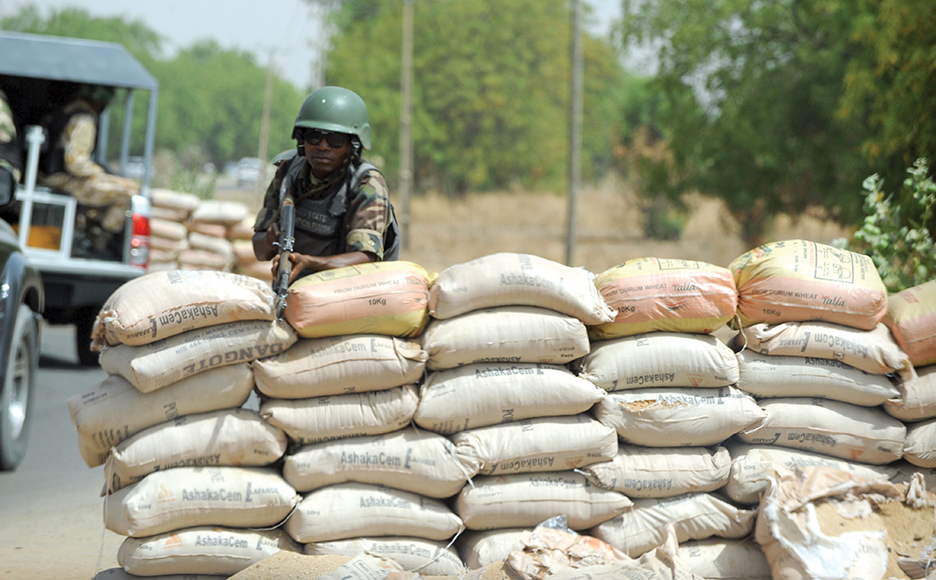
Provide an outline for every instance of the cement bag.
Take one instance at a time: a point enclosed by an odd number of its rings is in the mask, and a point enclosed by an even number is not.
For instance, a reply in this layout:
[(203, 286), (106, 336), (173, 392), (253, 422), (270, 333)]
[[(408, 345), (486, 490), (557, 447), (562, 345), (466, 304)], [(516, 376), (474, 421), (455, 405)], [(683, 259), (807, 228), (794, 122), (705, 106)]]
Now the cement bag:
[(222, 324), (202, 329), (189, 331), (148, 345), (139, 346), (119, 345), (106, 348), (99, 358), (100, 365), (107, 373), (121, 375), (143, 393), (149, 393), (205, 371), (228, 365), (243, 363), (278, 354), (287, 350), (296, 340), (295, 332), (287, 324), (265, 321), (241, 321)]
[(639, 556), (662, 544), (665, 538), (667, 522), (673, 525), (678, 543), (715, 537), (726, 538), (742, 538), (752, 531), (758, 510), (740, 509), (712, 494), (706, 493), (691, 493), (671, 498), (657, 499), (636, 499), (632, 508), (588, 531), (591, 535), (608, 543), (632, 557)]
[[(369, 554), (358, 554), (347, 562), (336, 569), (326, 574), (322, 574), (314, 568), (310, 569), (304, 562), (300, 569), (311, 574), (309, 578), (315, 578), (319, 580), (418, 580), (422, 577), (417, 573), (404, 571), (401, 565), (396, 561)], [(317, 560), (325, 558), (331, 559), (344, 557), (340, 556), (307, 556), (306, 559), (313, 558)], [(263, 575), (259, 578), (267, 578), (267, 575)]]
[(678, 556), (686, 563), (693, 573), (707, 580), (772, 580), (770, 566), (760, 547), (752, 538), (734, 539), (711, 538), (702, 540), (691, 540), (679, 545)]
[(585, 325), (577, 318), (547, 309), (527, 306), (503, 306), (472, 311), (446, 320), (430, 319), (422, 338), (422, 343), (429, 356), (427, 367), (431, 370), (442, 370), (469, 364), (487, 362), (524, 362), (554, 364), (565, 364), (589, 353), (589, 341)]
[(114, 491), (141, 480), (150, 473), (180, 467), (206, 467), (229, 466), (251, 467), (271, 465), (285, 453), (287, 440), (283, 431), (267, 423), (253, 410), (234, 408), (180, 417), (148, 428), (124, 440), (112, 450), (111, 459), (104, 473), (108, 475), (109, 490)]
[(717, 389), (686, 388), (658, 389), (640, 389), (611, 393), (594, 408), (593, 412), (600, 422), (616, 430), (623, 442), (651, 447), (698, 447), (718, 444), (745, 428), (764, 420), (765, 413), (753, 398), (732, 387)]
[(631, 498), (653, 498), (670, 497), (696, 491), (713, 491), (722, 487), (727, 482), (732, 462), (728, 450), (720, 446), (715, 448), (697, 447), (667, 448), (651, 448), (639, 446), (619, 445), (618, 453), (612, 461), (594, 464), (580, 470), (592, 483), (600, 487), (621, 492)]
[(766, 244), (751, 250), (729, 263), (739, 294), (738, 312), (741, 328), (758, 323), (776, 323), (807, 321), (823, 321), (871, 331), (884, 317), (887, 307), (887, 292), (873, 262), (869, 256), (805, 240), (790, 240)]
[(839, 361), (869, 373), (878, 375), (899, 373), (905, 378), (916, 376), (907, 356), (892, 338), (887, 328), (882, 324), (871, 331), (859, 330), (840, 325), (815, 322), (778, 324), (773, 326), (760, 324), (745, 328), (733, 339), (733, 347), (738, 351), (744, 348), (766, 355), (789, 356), (801, 356)]
[(240, 202), (228, 200), (201, 200), (197, 207), (193, 211), (191, 217), (192, 221), (230, 225), (234, 225), (244, 220), (247, 216), (248, 211), (246, 205)]
[(737, 503), (745, 505), (758, 505), (762, 493), (766, 492), (769, 481), (769, 469), (774, 464), (782, 464), (791, 469), (813, 466), (821, 467), (849, 472), (853, 477), (872, 480), (888, 480), (898, 472), (893, 466), (866, 465), (813, 452), (771, 445), (754, 445), (732, 440), (726, 444), (732, 459), (731, 470), (724, 491), (727, 496)]
[(619, 492), (599, 488), (590, 484), (584, 475), (571, 471), (548, 472), (479, 477), (461, 490), (454, 503), (456, 513), (461, 517), (468, 529), (479, 530), (519, 527), (531, 528), (548, 519), (560, 515), (566, 515), (569, 528), (580, 530), (588, 528), (610, 519), (632, 506), (631, 500)]
[(506, 559), (512, 551), (523, 549), (523, 535), (527, 528), (500, 528), (487, 530), (468, 530), (461, 534), (456, 541), (455, 545), (461, 558), (469, 569), (475, 570)]
[(180, 240), (171, 239), (155, 236), (151, 236), (150, 241), (151, 250), (157, 250), (172, 253), (176, 258), (181, 251), (189, 249), (189, 244), (187, 238)]
[(322, 271), (302, 278), (291, 284), (287, 297), (285, 318), (303, 338), (313, 338), (353, 334), (377, 334), (400, 337), (414, 337), (420, 334), (428, 321), (428, 273), (421, 267), (405, 260), (368, 263)]
[(812, 398), (779, 398), (763, 400), (760, 404), (768, 416), (761, 424), (737, 433), (741, 440), (751, 444), (776, 445), (820, 453), (861, 463), (882, 465), (901, 459), (906, 435), (906, 427), (879, 408), (868, 408), (835, 401)]
[(270, 399), (261, 403), (260, 416), (270, 424), (283, 430), (291, 440), (302, 445), (332, 441), (353, 437), (377, 435), (403, 429), (409, 425), (417, 408), (419, 397), (415, 386), (409, 385), (382, 391), (310, 398), (294, 400)]
[(883, 322), (890, 330), (898, 345), (908, 356), (910, 361), (914, 366), (919, 367), (936, 364), (936, 279), (889, 296), (887, 310)]
[[(230, 241), (223, 237), (219, 237), (208, 235), (194, 231), (190, 231), (188, 236), (190, 247), (195, 250), (202, 250), (214, 253), (223, 256), (229, 261), (233, 262), (234, 258), (233, 246)], [(222, 231), (222, 236), (224, 231), (223, 226), (220, 226)]]
[(898, 562), (909, 560), (908, 556), (921, 560), (932, 558), (934, 495), (923, 490), (919, 479), (908, 485), (856, 479), (850, 473), (814, 467), (794, 471), (778, 464), (767, 493), (762, 500), (755, 530), (755, 539), (761, 546), (770, 565), (774, 580), (796, 580), (806, 578), (860, 578), (864, 580), (879, 580), (908, 577)]
[(275, 356), (253, 362), (253, 368), (258, 390), (269, 398), (300, 399), (357, 392), (384, 390), (418, 382), (423, 376), (427, 356), (418, 341), (401, 339), (373, 334), (361, 334), (312, 339), (300, 339), (287, 350)]
[(613, 428), (604, 425), (584, 414), (571, 416), (536, 418), (467, 430), (450, 435), (451, 440), (467, 454), (477, 457), (480, 461), (479, 474), (492, 475), (575, 469), (599, 462), (612, 460), (616, 454), (618, 445), (617, 436)]
[(588, 326), (614, 320), (614, 312), (605, 302), (595, 287), (593, 274), (581, 268), (573, 268), (534, 255), (510, 253), (497, 253), (443, 269), (431, 286), (429, 308), (430, 315), (438, 319), (448, 319), (474, 310), (502, 306), (532, 306), (549, 309), (577, 318)]
[(191, 330), (242, 320), (273, 320), (274, 315), (272, 307), (274, 295), (269, 285), (254, 278), (223, 272), (170, 270), (147, 274), (124, 283), (106, 301), (96, 319), (93, 340), (97, 346), (123, 344), (144, 345)]
[(221, 575), (233, 575), (256, 563), (283, 550), (296, 551), (300, 549), (284, 532), (277, 530), (266, 531), (216, 527), (194, 527), (140, 538), (129, 537), (124, 540), (117, 553), (117, 561), (127, 573), (134, 574), (134, 578), (147, 576), (182, 575), (186, 580), (202, 574), (217, 578)]
[(398, 563), (407, 571), (418, 572), (422, 575), (456, 575), (464, 571), (465, 566), (455, 549), (448, 547), (446, 542), (425, 540), (421, 538), (391, 536), (380, 538), (359, 538), (304, 544), (304, 553), (310, 555), (340, 555), (352, 557), (365, 553), (392, 560)]
[(836, 360), (807, 357), (766, 355), (750, 350), (745, 350), (737, 354), (740, 374), (738, 386), (741, 390), (761, 398), (790, 397), (812, 397), (835, 400), (857, 405), (870, 407), (879, 406), (900, 394), (887, 376), (871, 374)]
[[(565, 526), (565, 518), (561, 516), (543, 522), (531, 531), (523, 532), (523, 547), (509, 554), (506, 562), (514, 574), (522, 580), (543, 580), (556, 575), (568, 573), (572, 569), (588, 568), (590, 571), (604, 565), (634, 562), (631, 558), (619, 550), (593, 537), (581, 535)], [(622, 574), (621, 578), (630, 576)]]
[(936, 417), (936, 364), (916, 369), (919, 377), (898, 382), (899, 395), (884, 403), (883, 408), (890, 415), (904, 422), (912, 422)]
[(376, 485), (360, 483), (343, 483), (319, 489), (307, 494), (285, 524), (286, 531), (297, 541), (303, 543), (322, 542), (361, 537), (404, 536), (440, 541), (450, 539), (463, 529), (462, 522), (442, 500), (423, 497), (418, 494)]
[(616, 313), (615, 320), (588, 328), (592, 340), (603, 340), (657, 331), (709, 334), (724, 325), (736, 315), (738, 297), (732, 272), (725, 268), (697, 261), (650, 258), (641, 258), (628, 261), (598, 274), (594, 283), (607, 303)]
[(183, 223), (179, 223), (163, 219), (152, 217), (150, 220), (150, 236), (169, 240), (181, 240), (186, 238), (188, 233), (188, 229)]
[(907, 461), (916, 466), (926, 468), (936, 468), (936, 420), (929, 420), (908, 426), (903, 456)]
[(201, 205), (201, 199), (193, 194), (185, 192), (179, 192), (172, 190), (161, 188), (155, 188), (151, 190), (151, 199), (153, 207), (182, 210), (190, 214)]
[(190, 233), (195, 233), (216, 239), (224, 239), (227, 241), (229, 227), (223, 224), (219, 224), (190, 220), (186, 220), (186, 225)]
[(177, 209), (163, 208), (155, 206), (152, 206), (150, 216), (151, 232), (151, 236), (153, 235), (152, 225), (153, 219), (157, 219), (165, 221), (183, 224), (189, 220), (190, 211)]
[(119, 490), (107, 497), (105, 505), (105, 528), (118, 534), (136, 537), (143, 537), (196, 526), (263, 527), (274, 526), (286, 518), (300, 499), (293, 488), (272, 468), (211, 467), (178, 467), (165, 471), (152, 473), (139, 482)]
[[(120, 566), (99, 571), (91, 580), (140, 580), (140, 577), (128, 573)], [(213, 574), (171, 574), (167, 575), (161, 575), (154, 577), (149, 577), (153, 580), (219, 580), (223, 578)]]
[(604, 391), (588, 381), (575, 375), (564, 366), (526, 363), (492, 363), (488, 364), (473, 364), (453, 369), (428, 373), (420, 391), (420, 401), (413, 420), (419, 426), (435, 432), (446, 434), (508, 422), (540, 417), (576, 415), (587, 411), (605, 396)]
[(214, 369), (181, 380), (151, 393), (142, 393), (128, 381), (119, 375), (111, 375), (93, 388), (68, 398), (68, 408), (78, 433), (79, 451), (89, 467), (101, 466), (106, 460), (112, 447), (131, 436), (147, 428), (182, 416), (223, 409), (239, 407), (248, 400), (253, 386), (253, 376), (248, 365), (243, 363)]
[(284, 478), (298, 490), (305, 492), (340, 483), (351, 482), (378, 484), (434, 498), (445, 498), (456, 494), (477, 473), (479, 461), (462, 445), (455, 445), (442, 435), (407, 428), (393, 433), (369, 437), (358, 437), (305, 446), (292, 453), (286, 458), (283, 468)]
[(722, 387), (736, 384), (738, 380), (738, 362), (733, 351), (714, 335), (660, 332), (594, 342), (590, 353), (572, 365), (582, 376), (608, 392), (651, 387)]
[(233, 259), (231, 256), (219, 254), (214, 252), (201, 249), (191, 249), (181, 250), (178, 257), (179, 267), (182, 271), (215, 271), (219, 272), (231, 270), (233, 264)]

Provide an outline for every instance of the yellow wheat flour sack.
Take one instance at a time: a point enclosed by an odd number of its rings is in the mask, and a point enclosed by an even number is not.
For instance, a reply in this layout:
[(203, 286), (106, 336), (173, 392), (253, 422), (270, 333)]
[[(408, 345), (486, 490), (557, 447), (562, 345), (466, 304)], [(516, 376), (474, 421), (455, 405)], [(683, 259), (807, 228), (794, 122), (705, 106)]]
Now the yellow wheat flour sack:
[(429, 274), (418, 265), (403, 261), (369, 263), (323, 271), (301, 278), (289, 287), (285, 317), (301, 337), (308, 338), (367, 333), (403, 337), (419, 336), (428, 320)]
[(628, 261), (598, 274), (594, 282), (608, 305), (617, 312), (614, 321), (588, 328), (592, 339), (608, 339), (655, 331), (664, 331), (694, 333), (709, 333), (723, 326), (736, 315), (737, 292), (732, 274), (728, 269), (697, 261), (649, 258), (643, 258)]
[(739, 295), (738, 313), (742, 327), (761, 322), (770, 324), (816, 320), (829, 322), (870, 331), (883, 318), (887, 308), (887, 291), (870, 257), (860, 254), (805, 240), (789, 240), (762, 245), (749, 251), (731, 262), (728, 268), (733, 272)]
[(914, 366), (923, 366), (936, 364), (936, 280), (928, 282), (905, 290), (889, 296), (887, 312), (882, 322), (890, 329), (896, 342), (907, 355)]

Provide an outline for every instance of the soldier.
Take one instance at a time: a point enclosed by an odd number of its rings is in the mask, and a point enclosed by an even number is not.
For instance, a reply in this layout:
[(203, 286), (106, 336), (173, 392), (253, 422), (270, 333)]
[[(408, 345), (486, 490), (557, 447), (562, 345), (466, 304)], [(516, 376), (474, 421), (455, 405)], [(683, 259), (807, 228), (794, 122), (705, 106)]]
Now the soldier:
[(12, 112), (8, 104), (5, 93), (0, 89), (0, 200), (10, 200), (14, 194), (16, 184), (21, 178), (21, 155), (16, 143), (16, 130), (13, 120)]
[(366, 105), (357, 93), (340, 87), (323, 87), (314, 91), (304, 100), (296, 119), (292, 135), (297, 141), (297, 148), (280, 155), (273, 161), (277, 168), (254, 225), (253, 248), (258, 260), (273, 260), (272, 270), (275, 279), (279, 257), (274, 243), (279, 240), (278, 213), (279, 188), (287, 174), (291, 176), (296, 210), (294, 252), (289, 255), (292, 266), (290, 283), (301, 276), (324, 270), (369, 262), (394, 260), (398, 258), (400, 237), (384, 178), (377, 168), (361, 158), (362, 149), (370, 149), (371, 133)]
[(43, 123), (48, 130), (51, 149), (42, 159), (40, 165), (40, 183), (53, 189), (66, 191), (76, 198), (79, 204), (102, 208), (104, 216), (99, 221), (106, 232), (118, 233), (124, 230), (131, 197), (139, 193), (139, 185), (135, 180), (110, 174), (92, 159), (96, 141), (98, 117), (113, 97), (114, 88), (84, 84), (79, 90), (77, 96), (60, 111), (54, 114)]

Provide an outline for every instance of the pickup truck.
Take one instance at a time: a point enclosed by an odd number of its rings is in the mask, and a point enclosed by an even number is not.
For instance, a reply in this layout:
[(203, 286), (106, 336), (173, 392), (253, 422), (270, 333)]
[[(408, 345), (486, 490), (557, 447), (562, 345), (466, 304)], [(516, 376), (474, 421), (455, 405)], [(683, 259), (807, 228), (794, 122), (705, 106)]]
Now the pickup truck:
[[(150, 189), (158, 91), (158, 81), (121, 44), (40, 35), (0, 32), (0, 88), (7, 94), (22, 149), (25, 170), (16, 192), (16, 203), (0, 212), (0, 217), (12, 224), (25, 254), (40, 274), (45, 287), (45, 320), (51, 324), (74, 324), (78, 359), (81, 365), (97, 364), (97, 354), (90, 349), (93, 322), (106, 299), (122, 284), (145, 273), (149, 254)], [(137, 91), (148, 93), (148, 105), (144, 130), (143, 172), (139, 194), (133, 197), (123, 231), (112, 237), (106, 246), (89, 243), (90, 232), (85, 231), (83, 216), (89, 208), (83, 206), (67, 191), (53, 190), (36, 183), (40, 156), (50, 148), (48, 129), (41, 122), (58, 104), (54, 97), (71, 84), (104, 86), (114, 89), (117, 96), (99, 117), (95, 162), (125, 176), (131, 154), (131, 136), (135, 126), (133, 110)], [(124, 104), (119, 152), (114, 160), (107, 160), (110, 114), (115, 102)]]

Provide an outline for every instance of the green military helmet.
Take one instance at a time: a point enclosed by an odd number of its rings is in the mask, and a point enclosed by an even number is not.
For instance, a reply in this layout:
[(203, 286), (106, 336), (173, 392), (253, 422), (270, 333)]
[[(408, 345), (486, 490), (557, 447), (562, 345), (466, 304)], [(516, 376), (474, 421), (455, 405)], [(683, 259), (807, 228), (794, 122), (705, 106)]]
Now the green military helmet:
[(317, 89), (307, 96), (302, 105), (294, 125), (293, 138), (298, 138), (298, 128), (308, 128), (345, 133), (357, 136), (365, 150), (371, 147), (371, 132), (366, 105), (359, 95), (349, 89), (333, 86), (327, 86)]

